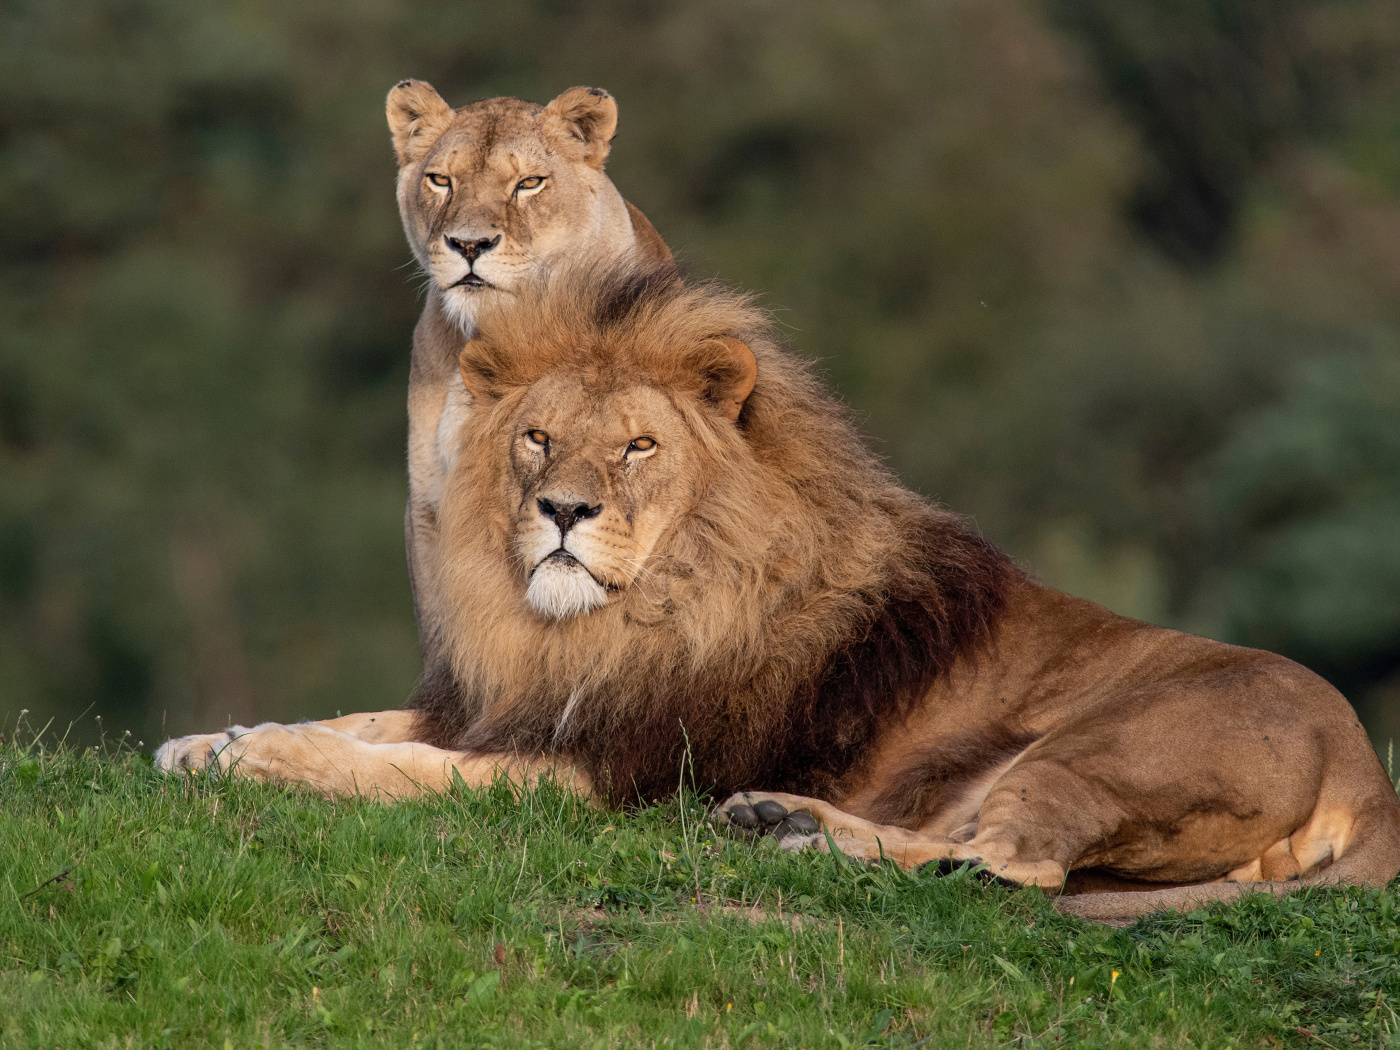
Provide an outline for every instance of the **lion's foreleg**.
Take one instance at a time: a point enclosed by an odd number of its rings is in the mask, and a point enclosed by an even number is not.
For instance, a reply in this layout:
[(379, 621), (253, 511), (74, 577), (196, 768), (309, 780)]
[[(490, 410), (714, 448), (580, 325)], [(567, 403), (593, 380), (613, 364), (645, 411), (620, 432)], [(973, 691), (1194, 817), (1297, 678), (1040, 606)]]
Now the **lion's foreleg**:
[(405, 710), (388, 710), (386, 711), (356, 713), (331, 719), (319, 720), (314, 723), (346, 734), (368, 743), (401, 743), (416, 741), (417, 718), (416, 712)]
[(247, 730), (237, 726), (223, 733), (169, 740), (157, 753), (156, 766), (167, 770), (216, 768), (225, 773), (310, 786), (326, 794), (355, 795), (393, 799), (446, 791), (459, 780), (470, 788), (486, 787), (502, 776), (517, 785), (529, 785), (541, 777), (551, 777), (588, 797), (592, 787), (583, 771), (539, 757), (508, 755), (475, 755), (451, 752), (418, 742), (370, 743), (319, 723), (291, 725), (268, 723)]
[(451, 770), (459, 755), (416, 742), (371, 743), (324, 725), (313, 723), (290, 725), (267, 723), (249, 729), (233, 727), (221, 734), (190, 736), (167, 742), (156, 754), (156, 766), (168, 770), (216, 769), (224, 773), (274, 781), (304, 784), (329, 794), (407, 797), (446, 788), (452, 784)]
[(457, 755), (454, 764), (457, 772), (467, 787), (478, 788), (491, 785), (503, 777), (516, 789), (533, 787), (542, 780), (551, 781), (567, 788), (588, 801), (598, 803), (590, 778), (586, 772), (570, 763), (540, 755), (534, 756), (505, 753), (493, 753), (481, 755)]

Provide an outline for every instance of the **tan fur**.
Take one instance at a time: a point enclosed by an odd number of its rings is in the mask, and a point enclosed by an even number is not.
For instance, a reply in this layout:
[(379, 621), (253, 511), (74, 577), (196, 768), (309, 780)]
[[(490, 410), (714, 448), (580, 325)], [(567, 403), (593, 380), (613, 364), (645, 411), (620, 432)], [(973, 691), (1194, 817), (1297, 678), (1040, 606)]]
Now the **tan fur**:
[[(1400, 805), (1352, 709), (1326, 682), (1284, 659), (1126, 620), (1088, 603), (1027, 583), (1002, 622), (993, 659), (962, 668), (929, 696), (930, 719), (894, 728), (876, 748), (871, 770), (852, 781), (840, 805), (762, 792), (743, 793), (724, 802), (719, 811), (772, 797), (790, 810), (810, 809), (848, 855), (873, 861), (883, 855), (908, 868), (943, 859), (985, 863), (991, 875), (1060, 892), (1060, 909), (1100, 921), (1121, 922), (1157, 909), (1192, 907), (1254, 891), (1277, 893), (1316, 883), (1386, 884), (1400, 869)], [(977, 830), (966, 842), (948, 835), (946, 813), (969, 798), (932, 809), (902, 804), (918, 793), (909, 778), (919, 755), (935, 752), (949, 741), (1010, 724), (1036, 738), (976, 794)], [(824, 836), (784, 838), (784, 848), (827, 848)]]
[(331, 722), (291, 724), (264, 723), (251, 729), (235, 726), (221, 733), (188, 736), (167, 742), (157, 752), (157, 767), (170, 772), (206, 769), (269, 781), (296, 782), (328, 795), (350, 795), (390, 800), (448, 791), (459, 780), (469, 788), (487, 787), (501, 777), (518, 786), (535, 783), (541, 777), (554, 779), (586, 797), (593, 791), (587, 775), (566, 765), (513, 754), (457, 755), (417, 741), (363, 739), (334, 727)]
[[(1061, 893), (1064, 910), (1110, 922), (1155, 909), (1330, 881), (1382, 885), (1400, 869), (1400, 804), (1349, 704), (1324, 681), (1288, 660), (1143, 624), (1033, 583), (956, 517), (913, 496), (873, 459), (837, 404), (773, 338), (742, 296), (684, 285), (664, 270), (622, 276), (597, 271), (559, 275), (488, 316), (460, 357), (462, 380), (475, 399), (442, 500), (442, 634), (451, 687), (421, 701), (414, 724), (399, 719), (393, 744), (375, 722), (344, 723), (364, 740), (325, 726), (265, 728), (165, 744), (157, 760), (163, 769), (207, 764), (339, 790), (395, 795), (505, 774), (521, 779), (548, 770), (599, 797), (649, 800), (673, 790), (684, 761), (702, 786), (734, 794), (717, 811), (722, 822), (761, 800), (811, 813), (850, 856), (914, 866), (934, 861), (984, 862), (992, 876)], [(784, 848), (827, 848), (825, 834), (783, 836)]]
[[(386, 113), (399, 166), (397, 196), (404, 230), (416, 260), (430, 278), (426, 305), (415, 332), (409, 386), (409, 497), (405, 518), (405, 539), (427, 679), (435, 674), (439, 609), (437, 590), (438, 510), (444, 485), (455, 464), (457, 434), (471, 406), (457, 370), (457, 354), (474, 333), (476, 313), (554, 267), (588, 261), (670, 261), (670, 251), (643, 213), (622, 198), (603, 170), (617, 124), (617, 104), (605, 90), (583, 87), (569, 89), (545, 107), (510, 98), (495, 98), (453, 109), (427, 83), (409, 79), (388, 93)], [(489, 242), (500, 240), (471, 261), (451, 245)], [(541, 175), (545, 181), (534, 190), (517, 190), (523, 179)], [(458, 283), (473, 272), (486, 283), (481, 287), (464, 287)], [(447, 187), (434, 186), (431, 176), (450, 181)]]

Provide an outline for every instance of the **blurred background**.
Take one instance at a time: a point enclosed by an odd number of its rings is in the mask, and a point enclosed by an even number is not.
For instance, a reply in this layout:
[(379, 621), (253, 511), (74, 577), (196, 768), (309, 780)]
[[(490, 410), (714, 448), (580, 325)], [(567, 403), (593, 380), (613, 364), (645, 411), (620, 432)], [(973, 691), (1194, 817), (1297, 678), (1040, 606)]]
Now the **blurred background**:
[(608, 171), (694, 272), (761, 291), (800, 351), (816, 358), (909, 485), (964, 512), (1046, 581), (1130, 615), (1292, 655), (1329, 678), (1356, 703), (1380, 748), (1400, 732), (1400, 0), (686, 0), (479, 2), (472, 0), (8, 0), (0, 17), (0, 722), (79, 719), (70, 740), (129, 730), (149, 747), (166, 733), (400, 705), (420, 669), (401, 538), (407, 365), (421, 287), (398, 224), (383, 96), (403, 76), (429, 79), (453, 105), (506, 93), (543, 103), (574, 84), (603, 85), (620, 100), (621, 123)]

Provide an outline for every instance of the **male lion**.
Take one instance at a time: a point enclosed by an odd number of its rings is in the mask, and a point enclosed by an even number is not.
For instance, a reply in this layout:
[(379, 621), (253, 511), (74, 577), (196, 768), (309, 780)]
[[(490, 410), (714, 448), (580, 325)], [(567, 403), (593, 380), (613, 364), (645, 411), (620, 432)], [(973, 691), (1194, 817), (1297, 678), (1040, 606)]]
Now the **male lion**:
[(551, 770), (583, 792), (613, 801), (650, 800), (673, 791), (685, 762), (701, 785), (727, 795), (718, 818), (741, 827), (769, 827), (787, 849), (826, 845), (825, 829), (848, 855), (912, 865), (986, 862), (990, 877), (1061, 892), (1068, 911), (1106, 919), (1240, 893), (1323, 882), (1383, 884), (1400, 869), (1400, 804), (1348, 703), (1322, 679), (1284, 658), (1152, 627), (1036, 584), (960, 519), (905, 490), (865, 447), (840, 405), (774, 337), (745, 299), (655, 270), (559, 275), (482, 320), (459, 363), (474, 402), (441, 503), (443, 634), (453, 688), (421, 698), (417, 710), (186, 738), (161, 747), (161, 768), (204, 766), (309, 784), (326, 791), (399, 795)]
[(404, 230), (417, 262), (430, 277), (427, 301), (414, 335), (409, 388), (409, 498), (405, 516), (405, 542), (425, 669), (421, 690), (442, 689), (447, 677), (439, 655), (438, 546), (438, 506), (457, 451), (457, 430), (470, 406), (456, 363), (483, 303), (512, 295), (518, 287), (561, 264), (589, 261), (670, 262), (670, 251), (644, 214), (623, 199), (603, 170), (618, 121), (617, 104), (605, 90), (573, 87), (544, 107), (512, 98), (493, 98), (453, 110), (427, 82), (406, 79), (389, 91), (386, 113), (399, 166), (397, 197)]

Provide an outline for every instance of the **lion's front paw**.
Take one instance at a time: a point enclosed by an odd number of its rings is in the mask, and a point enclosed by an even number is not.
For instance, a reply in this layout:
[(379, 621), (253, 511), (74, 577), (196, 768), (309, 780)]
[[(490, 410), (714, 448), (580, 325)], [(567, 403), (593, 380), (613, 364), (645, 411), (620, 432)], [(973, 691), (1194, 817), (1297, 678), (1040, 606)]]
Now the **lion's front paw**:
[(763, 798), (747, 793), (738, 793), (719, 806), (716, 812), (717, 820), (743, 833), (774, 836), (785, 849), (800, 850), (820, 838), (820, 825), (812, 813), (804, 809), (790, 810), (781, 803), (770, 798)]
[(153, 757), (155, 768), (167, 772), (192, 771), (206, 769), (217, 764), (219, 755), (228, 744), (250, 731), (243, 726), (234, 726), (223, 732), (212, 734), (197, 734), (168, 740), (157, 749)]

